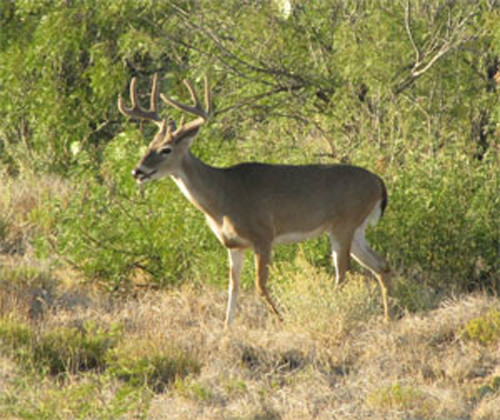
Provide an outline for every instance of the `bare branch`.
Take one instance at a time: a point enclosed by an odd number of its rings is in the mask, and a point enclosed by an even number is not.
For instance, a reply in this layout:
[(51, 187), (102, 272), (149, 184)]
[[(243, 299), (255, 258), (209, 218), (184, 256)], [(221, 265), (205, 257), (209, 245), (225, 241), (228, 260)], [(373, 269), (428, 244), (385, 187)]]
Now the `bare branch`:
[[(414, 67), (411, 71), (411, 75), (413, 79), (415, 79), (419, 77), (425, 73), (427, 71), (444, 55), (449, 52), (452, 47), (451, 43), (446, 43), (441, 46), (441, 47), (439, 51), (429, 60), (425, 66), (419, 69), (418, 70), (418, 66), (414, 66)], [(416, 63), (419, 64), (421, 63)]]
[(447, 27), (445, 28), (446, 34), (446, 38), (442, 39), (440, 35), (442, 28), (441, 24), (431, 38), (424, 45), (424, 49), (420, 49), (417, 45), (413, 36), (410, 25), (410, 6), (408, 1), (405, 7), (404, 25), (416, 55), (416, 59), (414, 63), (410, 68), (410, 74), (406, 76), (403, 80), (396, 84), (394, 91), (395, 94), (399, 94), (414, 83), (420, 77), (432, 68), (438, 61), (452, 50), (471, 39), (471, 36), (465, 36), (463, 32), (468, 21), (475, 13), (471, 12), (461, 19), (458, 23), (454, 24), (450, 13), (448, 17)]
[(415, 42), (412, 32), (410, 24), (410, 2), (411, 1), (407, 0), (405, 7), (405, 28), (408, 35), (410, 41), (415, 52), (415, 63), (420, 63), (421, 55), (420, 51), (418, 47)]

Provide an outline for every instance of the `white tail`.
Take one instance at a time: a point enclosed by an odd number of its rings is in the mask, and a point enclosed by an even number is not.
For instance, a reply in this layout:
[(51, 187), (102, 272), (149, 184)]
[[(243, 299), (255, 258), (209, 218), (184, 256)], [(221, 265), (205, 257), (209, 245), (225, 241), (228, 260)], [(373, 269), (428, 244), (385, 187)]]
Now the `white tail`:
[(201, 126), (207, 122), (211, 113), (211, 99), (209, 83), (205, 77), (205, 107), (203, 108), (191, 83), (184, 81), (194, 102), (192, 106), (185, 105), (161, 95), (164, 102), (198, 118), (187, 124), (182, 121), (178, 128), (173, 122), (169, 125), (157, 113), (157, 79), (154, 75), (150, 111), (145, 111), (138, 103), (135, 90), (135, 79), (131, 81), (130, 92), (132, 107), (126, 109), (120, 96), (119, 109), (124, 115), (152, 121), (159, 126), (159, 131), (150, 144), (145, 155), (133, 171), (133, 176), (140, 183), (170, 175), (189, 201), (204, 213), (209, 225), (219, 240), (228, 250), (230, 265), (230, 279), (226, 324), (229, 328), (233, 322), (245, 248), (252, 248), (255, 254), (257, 290), (264, 298), (272, 311), (281, 319), (278, 309), (267, 291), (268, 269), (271, 259), (271, 250), (274, 244), (299, 241), (326, 233), (331, 239), (336, 285), (342, 281), (348, 268), (350, 255), (374, 274), (380, 285), (385, 317), (389, 319), (388, 293), (391, 286), (391, 273), (387, 261), (371, 249), (365, 238), (365, 230), (369, 222), (376, 222), (383, 214), (387, 201), (385, 184), (378, 176), (362, 168), (349, 165), (272, 165), (260, 163), (244, 163), (225, 168), (216, 168), (206, 164), (191, 154), (190, 146)]

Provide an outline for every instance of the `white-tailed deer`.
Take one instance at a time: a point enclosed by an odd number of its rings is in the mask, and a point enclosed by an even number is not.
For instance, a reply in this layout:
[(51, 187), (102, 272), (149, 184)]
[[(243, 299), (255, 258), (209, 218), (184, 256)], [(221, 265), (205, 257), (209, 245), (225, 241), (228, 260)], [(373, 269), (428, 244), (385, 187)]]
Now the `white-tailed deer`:
[(205, 109), (201, 104), (190, 81), (184, 81), (193, 101), (193, 106), (183, 104), (163, 95), (161, 99), (166, 103), (197, 118), (185, 125), (183, 118), (178, 128), (174, 122), (169, 124), (157, 113), (158, 97), (158, 82), (154, 75), (149, 111), (139, 105), (136, 92), (136, 78), (132, 79), (130, 86), (131, 109), (125, 106), (120, 95), (118, 108), (125, 116), (152, 121), (158, 125), (159, 131), (151, 142), (146, 153), (132, 173), (139, 184), (170, 175), (188, 200), (203, 212), (209, 225), (219, 240), (228, 250), (230, 266), (229, 292), (226, 317), (226, 328), (233, 324), (240, 276), (245, 248), (252, 248), (255, 254), (257, 290), (264, 298), (272, 311), (281, 319), (278, 309), (271, 298), (266, 287), (273, 244), (300, 241), (325, 233), (329, 236), (331, 242), (336, 285), (342, 281), (349, 266), (350, 255), (374, 274), (380, 285), (385, 318), (389, 319), (388, 293), (391, 285), (390, 269), (386, 260), (371, 249), (365, 238), (365, 230), (369, 222), (376, 223), (382, 215), (387, 202), (387, 195), (384, 183), (378, 176), (360, 167), (339, 164), (294, 166), (257, 163), (244, 163), (225, 168), (218, 168), (207, 165), (191, 153), (190, 146), (203, 124), (207, 122), (211, 113), (211, 95), (208, 81), (205, 77)]

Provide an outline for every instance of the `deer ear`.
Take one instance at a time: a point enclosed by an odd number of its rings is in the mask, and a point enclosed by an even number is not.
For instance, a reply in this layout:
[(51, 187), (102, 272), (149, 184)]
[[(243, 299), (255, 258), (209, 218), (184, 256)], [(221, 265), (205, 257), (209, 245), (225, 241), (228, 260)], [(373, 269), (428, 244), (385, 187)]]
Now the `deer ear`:
[(168, 125), (168, 130), (171, 132), (175, 132), (177, 128), (176, 122), (173, 120), (171, 120)]

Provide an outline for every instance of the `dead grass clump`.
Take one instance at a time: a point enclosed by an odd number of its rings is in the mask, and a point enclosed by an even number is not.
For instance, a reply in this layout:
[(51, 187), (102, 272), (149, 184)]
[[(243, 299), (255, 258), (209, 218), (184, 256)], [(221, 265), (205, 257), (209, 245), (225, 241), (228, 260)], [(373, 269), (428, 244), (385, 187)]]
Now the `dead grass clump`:
[(263, 376), (273, 375), (277, 380), (290, 374), (294, 374), (314, 362), (312, 354), (307, 354), (306, 349), (291, 343), (287, 346), (280, 342), (284, 334), (277, 334), (282, 336), (270, 347), (265, 344), (266, 340), (249, 340), (249, 337), (235, 337), (234, 341), (225, 345), (220, 348), (220, 354), (218, 358), (223, 360), (226, 365), (232, 366), (233, 370), (238, 372), (238, 375), (250, 379), (259, 378)]
[(307, 331), (326, 345), (330, 345), (344, 341), (347, 337), (358, 333), (358, 328), (363, 326), (372, 318), (382, 314), (382, 306), (380, 300), (380, 293), (376, 283), (369, 278), (359, 274), (350, 274), (343, 285), (336, 289), (332, 276), (320, 268), (314, 267), (302, 257), (298, 257), (295, 262), (293, 270), (283, 266), (277, 274), (279, 278), (278, 295), (285, 310), (285, 320), (288, 328), (295, 328), (302, 331)]
[(23, 262), (11, 265), (5, 264), (0, 267), (0, 315), (5, 315), (14, 312), (20, 312), (25, 314), (32, 319), (39, 319), (53, 303), (54, 293), (57, 286), (57, 282), (52, 275), (51, 270), (34, 261), (28, 262), (25, 258)]
[(66, 182), (61, 178), (52, 175), (36, 176), (32, 175), (20, 176), (15, 178), (0, 174), (0, 254), (23, 255), (29, 250), (29, 244), (35, 233), (47, 232), (51, 231), (51, 222), (44, 208), (50, 200), (56, 197), (62, 198), (68, 195), (69, 188)]
[(0, 268), (0, 316), (16, 313), (20, 316), (33, 321), (40, 321), (48, 315), (51, 320), (50, 313), (55, 312), (62, 317), (63, 311), (77, 313), (76, 308), (81, 307), (96, 306), (100, 300), (106, 300), (105, 296), (101, 295), (90, 285), (82, 285), (73, 277), (68, 281), (61, 276), (61, 272), (69, 276), (69, 270), (56, 270), (46, 264), (25, 255), (19, 258), (11, 256), (3, 259), (4, 264)]
[(490, 395), (482, 399), (479, 403), (475, 408), (470, 419), (475, 420), (499, 420), (500, 402), (500, 393), (495, 393), (497, 394)]
[(36, 235), (50, 234), (52, 230), (52, 220), (46, 207), (56, 197), (63, 198), (68, 195), (69, 189), (65, 181), (55, 176), (45, 175), (36, 177), (32, 175), (19, 176), (15, 178), (0, 174), (0, 314), (6, 314), (16, 311), (24, 313), (32, 319), (38, 319), (52, 306), (55, 289), (58, 283), (50, 267), (50, 261), (41, 261), (34, 256), (32, 241)]

